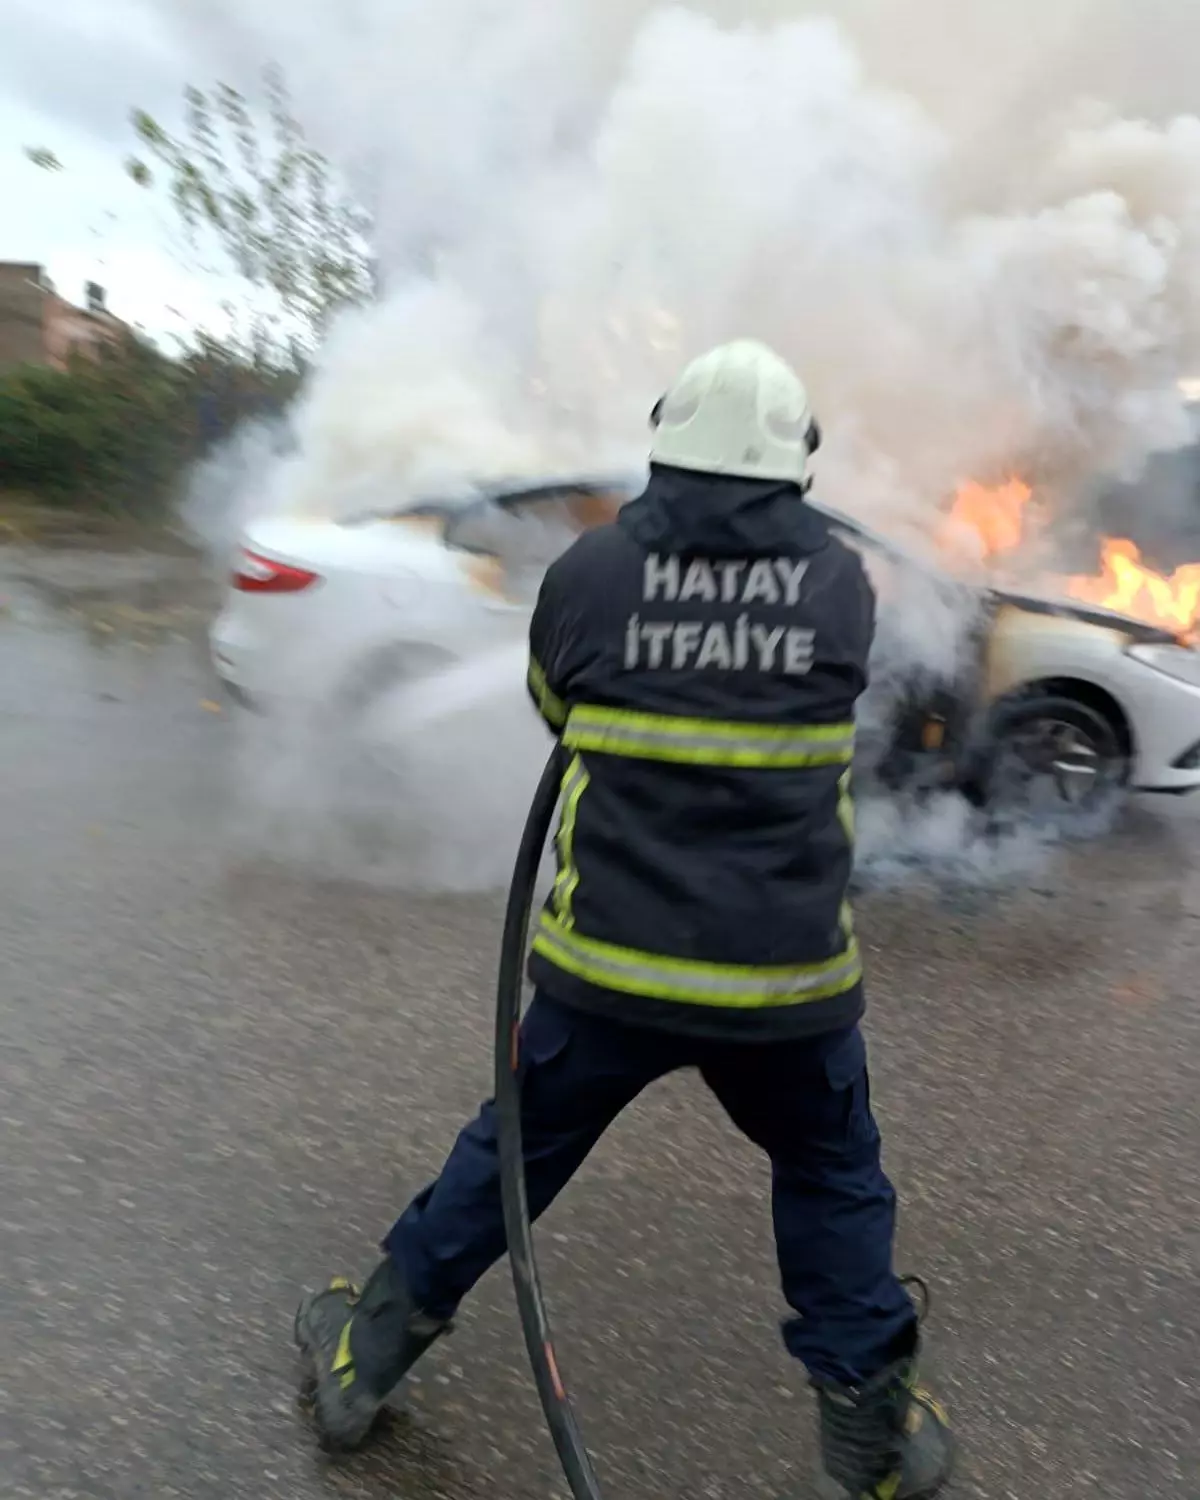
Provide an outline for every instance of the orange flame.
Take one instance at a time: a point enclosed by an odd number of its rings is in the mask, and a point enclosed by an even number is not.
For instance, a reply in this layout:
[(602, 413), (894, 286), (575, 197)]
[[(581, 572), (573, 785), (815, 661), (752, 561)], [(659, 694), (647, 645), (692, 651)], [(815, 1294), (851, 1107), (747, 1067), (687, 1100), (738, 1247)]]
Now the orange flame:
[(1101, 573), (1093, 577), (1073, 577), (1065, 580), (1071, 597), (1172, 629), (1190, 633), (1200, 624), (1200, 563), (1183, 564), (1169, 575), (1161, 574), (1143, 564), (1138, 547), (1129, 539), (1105, 538), (1101, 544)]
[[(1138, 547), (1130, 539), (1106, 537), (1101, 539), (1101, 567), (1095, 576), (1074, 576), (1061, 581), (1067, 596), (1181, 633), (1200, 631), (1200, 563), (1185, 564), (1166, 576), (1143, 563)], [(1029, 486), (1015, 477), (1002, 485), (988, 486), (972, 481), (960, 485), (941, 532), (941, 541), (950, 551), (965, 534), (973, 536), (984, 560), (1015, 550), (1024, 539), (1027, 507), (1033, 495)]]
[(949, 531), (975, 533), (985, 558), (1015, 549), (1022, 539), (1025, 508), (1032, 495), (1031, 488), (1018, 479), (1014, 478), (1003, 484), (992, 488), (970, 480), (959, 487), (947, 518)]

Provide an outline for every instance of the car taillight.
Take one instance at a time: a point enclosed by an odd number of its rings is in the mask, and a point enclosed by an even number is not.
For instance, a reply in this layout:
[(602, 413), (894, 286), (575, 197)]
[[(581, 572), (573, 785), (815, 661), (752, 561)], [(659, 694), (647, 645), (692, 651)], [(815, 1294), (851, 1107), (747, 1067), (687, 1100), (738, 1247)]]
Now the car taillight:
[(284, 593), (300, 592), (319, 581), (319, 575), (312, 571), (293, 566), (244, 548), (239, 551), (231, 581), (234, 589), (249, 592)]

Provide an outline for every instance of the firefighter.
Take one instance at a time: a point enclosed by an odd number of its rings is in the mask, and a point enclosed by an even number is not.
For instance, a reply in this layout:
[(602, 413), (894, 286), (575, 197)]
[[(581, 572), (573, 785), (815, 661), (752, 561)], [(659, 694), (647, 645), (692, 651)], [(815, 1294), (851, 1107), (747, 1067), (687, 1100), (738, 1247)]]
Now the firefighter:
[[(528, 686), (538, 709), (566, 751), (554, 884), (537, 926), (528, 972), (536, 989), (521, 1030), (523, 1140), (530, 1214), (547, 1209), (615, 1117), (656, 1078), (695, 1067), (732, 1120), (771, 1160), (773, 1220), (783, 1293), (794, 1314), (783, 1326), (786, 1349), (805, 1366), (818, 1399), (824, 1495), (862, 1500), (910, 1500), (935, 1493), (950, 1469), (951, 1441), (942, 1410), (918, 1382), (918, 1310), (892, 1265), (895, 1203), (869, 1101), (861, 956), (847, 899), (854, 831), (850, 784), (856, 702), (865, 687), (875, 599), (859, 558), (804, 499), (819, 434), (804, 386), (784, 360), (760, 343), (739, 340), (694, 360), (654, 410), (649, 483), (612, 523), (584, 533), (546, 573), (531, 623)], [(384, 1398), (449, 1326), (459, 1304), (506, 1248), (499, 1180), (497, 1117), (490, 1101), (460, 1134), (439, 1177), (413, 1200), (383, 1241), (384, 1258), (361, 1291), (342, 1278), (300, 1304), (295, 1331), (316, 1372), (314, 1410), (324, 1444), (344, 1451), (363, 1441)]]

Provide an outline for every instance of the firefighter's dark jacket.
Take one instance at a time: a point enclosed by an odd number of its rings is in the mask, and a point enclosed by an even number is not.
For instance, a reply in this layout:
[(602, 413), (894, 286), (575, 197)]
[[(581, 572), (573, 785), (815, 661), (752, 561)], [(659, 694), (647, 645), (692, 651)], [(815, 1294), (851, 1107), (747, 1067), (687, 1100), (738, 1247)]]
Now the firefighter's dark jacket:
[(863, 1010), (861, 965), (847, 898), (853, 850), (853, 813), (849, 784), (855, 703), (865, 685), (876, 604), (860, 560), (792, 484), (707, 476), (655, 466), (644, 494), (623, 508), (616, 522), (585, 534), (547, 571), (531, 624), (529, 691), (566, 750), (554, 886), (540, 917), (530, 961), (531, 980), (564, 1003), (638, 1023), (730, 1039), (791, 1038), (851, 1025)]

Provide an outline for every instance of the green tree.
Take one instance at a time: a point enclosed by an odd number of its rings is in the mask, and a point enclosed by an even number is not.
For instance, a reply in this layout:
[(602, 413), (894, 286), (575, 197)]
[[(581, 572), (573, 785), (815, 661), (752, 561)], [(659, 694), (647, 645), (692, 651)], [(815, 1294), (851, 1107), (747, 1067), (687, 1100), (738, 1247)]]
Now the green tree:
[[(138, 187), (160, 196), (181, 236), (177, 251), (195, 275), (233, 273), (248, 289), (244, 302), (225, 307), (234, 328), (231, 353), (252, 363), (268, 362), (300, 370), (338, 310), (370, 300), (374, 293), (370, 215), (343, 190), (327, 159), (310, 145), (294, 112), (282, 70), (271, 66), (262, 72), (262, 98), (254, 103), (228, 84), (218, 83), (211, 89), (185, 88), (183, 130), (176, 136), (144, 109), (130, 112), (139, 152), (125, 159), (126, 174)], [(46, 146), (30, 146), (24, 153), (34, 165), (48, 171), (62, 171), (61, 160)]]
[(128, 158), (125, 169), (138, 186), (165, 191), (193, 250), (214, 241), (229, 267), (250, 286), (273, 296), (282, 312), (281, 328), (293, 330), (301, 345), (310, 347), (321, 339), (331, 317), (344, 307), (369, 300), (373, 289), (369, 216), (339, 188), (327, 160), (308, 143), (293, 110), (283, 73), (273, 66), (262, 72), (264, 111), (256, 113), (242, 93), (222, 82), (209, 92), (190, 86), (185, 90), (185, 129), (175, 137), (145, 110), (134, 110), (131, 121), (145, 155)]
[(24, 154), (32, 164), (44, 170), (51, 171), (62, 171), (62, 163), (54, 152), (43, 146), (29, 146), (24, 148)]
[[(194, 274), (223, 273), (240, 280), (246, 294), (229, 307), (231, 332), (191, 329), (171, 358), (135, 335), (91, 358), (74, 358), (66, 370), (26, 367), (0, 377), (0, 472), (6, 484), (52, 503), (154, 515), (169, 505), (183, 467), (246, 418), (278, 414), (295, 393), (312, 351), (339, 309), (369, 300), (374, 292), (368, 216), (342, 191), (328, 162), (308, 144), (292, 110), (283, 77), (273, 68), (263, 73), (264, 99), (253, 106), (230, 86), (185, 90), (183, 130), (174, 136), (144, 110), (131, 113), (140, 151), (124, 163), (131, 181), (159, 198), (175, 231), (176, 251)], [(59, 173), (65, 166), (50, 148), (35, 145), (24, 152), (38, 168)]]

